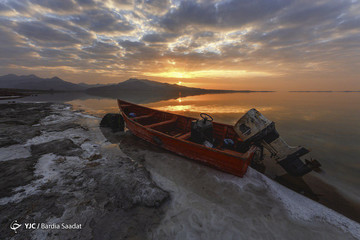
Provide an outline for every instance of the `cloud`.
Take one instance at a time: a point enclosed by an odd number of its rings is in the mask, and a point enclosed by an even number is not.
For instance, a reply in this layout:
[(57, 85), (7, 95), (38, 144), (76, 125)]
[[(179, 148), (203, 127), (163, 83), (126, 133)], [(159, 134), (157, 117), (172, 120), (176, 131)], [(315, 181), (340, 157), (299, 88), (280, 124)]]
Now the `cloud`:
[(113, 13), (108, 10), (89, 10), (82, 14), (74, 15), (70, 17), (70, 21), (81, 26), (93, 31), (101, 33), (122, 32), (132, 31), (134, 27), (130, 25), (127, 21), (120, 16)]
[(171, 79), (179, 76), (195, 78), (216, 78), (222, 74), (225, 78), (236, 77), (240, 79), (249, 78), (265, 79), (275, 76), (291, 79), (298, 79), (300, 75), (318, 79), (322, 72), (332, 72), (334, 77), (341, 74), (351, 79), (360, 74), (357, 60), (360, 38), (360, 5), (359, 1), (343, 0), (252, 0), (113, 0), (69, 0), (59, 1), (37, 0), (0, 1), (0, 41), (0, 73), (8, 73), (16, 69), (41, 69), (53, 72), (57, 68), (67, 76), (66, 69), (74, 73), (94, 73), (90, 77), (101, 79), (105, 74), (108, 78), (120, 76), (151, 76), (157, 78)]
[(297, 26), (300, 25), (304, 26), (309, 25), (313, 25), (322, 24), (325, 22), (333, 22), (345, 12), (351, 5), (351, 1), (338, 0), (338, 1), (331, 0), (329, 1), (322, 1), (305, 4), (301, 1), (297, 1), (284, 13), (277, 18), (280, 23), (292, 25), (293, 24)]
[(60, 30), (69, 34), (70, 34), (82, 42), (83, 44), (90, 43), (94, 40), (95, 40), (96, 36), (94, 33), (80, 26), (73, 24), (71, 24), (71, 22), (64, 19), (58, 17), (42, 16), (40, 19), (41, 22), (54, 29)]
[(155, 43), (162, 43), (169, 42), (169, 41), (174, 39), (174, 38), (178, 37), (178, 35), (169, 33), (150, 33), (152, 34), (147, 34), (143, 36), (142, 40), (146, 42)]
[(268, 21), (269, 18), (276, 17), (277, 13), (292, 4), (295, 0), (275, 0), (271, 1), (265, 0), (255, 0), (251, 1), (243, 0), (231, 0), (222, 2), (217, 5), (217, 25), (224, 27), (238, 27), (247, 24), (255, 22)]
[(130, 51), (134, 49), (136, 49), (140, 47), (143, 47), (145, 44), (142, 42), (137, 41), (123, 40), (124, 41), (120, 41), (119, 44), (120, 45), (126, 49), (126, 50), (130, 50)]
[(45, 7), (52, 10), (53, 11), (67, 11), (75, 9), (77, 6), (76, 2), (72, 0), (63, 0), (59, 1), (47, 0), (31, 0), (32, 3), (40, 6)]
[(7, 12), (12, 10), (10, 7), (1, 2), (0, 3), (0, 12)]
[(31, 21), (27, 22), (20, 22), (16, 23), (14, 27), (14, 31), (24, 36), (30, 40), (30, 41), (34, 41), (35, 45), (50, 46), (67, 46), (81, 43), (81, 41), (75, 38), (69, 34), (48, 26), (38, 21)]
[(189, 25), (213, 25), (217, 23), (216, 14), (216, 9), (215, 5), (207, 3), (200, 3), (195, 1), (191, 1), (185, 0), (187, 1), (182, 1), (178, 7), (170, 9), (166, 15), (160, 20), (160, 25), (166, 29), (174, 32), (181, 30), (185, 27)]

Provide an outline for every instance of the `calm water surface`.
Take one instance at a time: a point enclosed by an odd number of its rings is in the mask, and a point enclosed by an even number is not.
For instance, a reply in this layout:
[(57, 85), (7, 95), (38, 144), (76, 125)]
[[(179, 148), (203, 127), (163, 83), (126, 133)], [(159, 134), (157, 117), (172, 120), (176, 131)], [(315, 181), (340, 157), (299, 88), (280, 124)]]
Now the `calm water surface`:
[[(217, 122), (233, 124), (245, 113), (251, 108), (255, 108), (261, 112), (269, 119), (275, 122), (279, 133), (290, 145), (302, 145), (312, 150), (310, 155), (322, 163), (324, 172), (319, 177), (334, 186), (340, 191), (360, 203), (360, 146), (360, 93), (301, 93), (275, 92), (273, 93), (247, 93), (213, 94), (184, 97), (164, 101), (141, 104), (157, 109), (194, 117), (198, 117), (199, 113), (204, 112), (211, 114)], [(108, 112), (118, 112), (117, 102), (113, 99), (91, 98), (74, 100), (67, 102), (99, 116)]]
[[(170, 192), (172, 200), (167, 207), (166, 213), (160, 224), (150, 234), (149, 239), (327, 239), (360, 239), (360, 225), (302, 196), (280, 185), (252, 169), (242, 178), (235, 177), (182, 158), (166, 151), (152, 150), (151, 146), (126, 133), (119, 145), (121, 149), (133, 159), (142, 159), (152, 177), (160, 187)], [(154, 108), (194, 117), (198, 117), (200, 112), (210, 113), (217, 122), (233, 124), (249, 109), (256, 108), (275, 123), (280, 135), (291, 145), (303, 145), (312, 150), (311, 155), (322, 163), (324, 171), (320, 174), (312, 173), (333, 186), (344, 195), (360, 204), (360, 158), (360, 93), (298, 93), (277, 92), (273, 93), (245, 93), (223, 94), (177, 97), (173, 99), (155, 102), (147, 101), (139, 98), (138, 103)], [(115, 99), (106, 99), (80, 94), (66, 93), (23, 98), (15, 101), (56, 101), (70, 103), (77, 109), (82, 109), (89, 113), (102, 117), (106, 113), (119, 111)], [(357, 214), (353, 208), (349, 209)]]
[[(276, 127), (281, 136), (291, 145), (303, 145), (311, 150), (310, 156), (319, 160), (322, 164), (324, 172), (317, 175), (326, 182), (334, 186), (341, 192), (355, 201), (360, 202), (360, 145), (360, 93), (347, 93), (333, 92), (329, 93), (293, 92), (284, 92), (262, 93), (253, 93), (211, 94), (185, 97), (177, 96), (173, 99), (156, 102), (148, 102), (140, 97), (138, 103), (149, 107), (194, 117), (198, 117), (200, 112), (204, 112), (212, 115), (215, 121), (229, 124), (233, 124), (245, 113), (251, 108), (255, 108), (268, 118), (276, 123)], [(34, 97), (26, 97), (17, 101), (57, 101), (70, 103), (76, 108), (82, 109), (90, 113), (100, 116), (110, 112), (118, 112), (117, 100), (91, 96), (85, 94), (63, 93), (61, 94), (44, 94)]]

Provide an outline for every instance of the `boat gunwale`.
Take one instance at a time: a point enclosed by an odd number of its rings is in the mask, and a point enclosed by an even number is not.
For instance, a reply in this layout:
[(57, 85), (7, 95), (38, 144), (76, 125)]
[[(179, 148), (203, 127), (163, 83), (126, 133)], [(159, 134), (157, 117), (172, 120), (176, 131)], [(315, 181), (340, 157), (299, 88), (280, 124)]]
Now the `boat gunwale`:
[[(177, 114), (175, 114), (163, 111), (150, 108), (120, 100), (118, 98), (118, 104), (120, 109), (124, 114), (126, 119), (130, 121), (134, 124), (153, 133), (159, 134), (164, 136), (170, 138), (190, 144), (203, 149), (223, 154), (229, 156), (239, 158), (245, 162), (252, 156), (248, 156), (252, 154), (256, 151), (256, 146), (251, 146), (249, 150), (247, 152), (243, 153), (232, 151), (236, 154), (232, 154), (223, 150), (218, 149), (214, 148), (210, 148), (200, 144), (192, 142), (187, 140), (174, 137), (159, 131), (144, 126), (128, 117), (123, 111), (123, 110), (119, 102), (120, 101), (124, 102), (128, 104), (137, 106), (143, 108), (148, 109), (159, 112), (178, 116), (185, 117), (190, 119), (197, 120), (196, 118), (189, 117)], [(215, 122), (213, 123), (219, 124), (225, 126), (231, 127), (233, 126), (229, 125)]]

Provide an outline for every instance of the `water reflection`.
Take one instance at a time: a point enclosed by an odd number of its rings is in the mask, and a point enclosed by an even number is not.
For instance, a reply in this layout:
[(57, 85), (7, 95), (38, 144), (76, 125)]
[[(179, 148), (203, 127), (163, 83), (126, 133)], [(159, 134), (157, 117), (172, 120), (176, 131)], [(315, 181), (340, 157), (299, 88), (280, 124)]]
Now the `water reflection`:
[[(360, 169), (359, 159), (360, 153), (359, 145), (360, 139), (360, 93), (300, 93), (274, 92), (272, 93), (246, 93), (212, 94), (193, 96), (184, 96), (180, 94), (156, 96), (150, 97), (146, 95), (134, 94), (129, 95), (125, 100), (131, 101), (161, 110), (174, 112), (193, 117), (198, 117), (199, 112), (206, 112), (211, 114), (217, 122), (233, 124), (249, 109), (255, 108), (262, 112), (267, 118), (274, 121), (281, 136), (291, 145), (302, 145), (312, 150), (311, 157), (321, 160), (325, 173), (317, 176), (360, 203), (360, 179), (359, 175)], [(101, 116), (108, 112), (118, 112), (117, 104), (115, 99), (90, 96), (83, 93), (67, 93), (65, 94), (51, 94), (25, 98), (16, 101), (64, 101), (96, 115)]]
[[(145, 106), (198, 118), (199, 112), (206, 112), (211, 114), (217, 122), (233, 124), (247, 111), (252, 108), (256, 108), (268, 118), (274, 121), (281, 136), (291, 145), (302, 145), (312, 150), (310, 157), (321, 160), (325, 173), (316, 175), (353, 199), (360, 202), (360, 178), (358, 174), (360, 170), (359, 158), (360, 152), (359, 144), (360, 140), (360, 105), (355, 103), (360, 102), (360, 94), (356, 93), (297, 93), (278, 92), (274, 93), (250, 93), (212, 94), (185, 97), (181, 95), (173, 99), (146, 103)], [(113, 111), (117, 112), (116, 100), (103, 99), (98, 101), (82, 100), (72, 101), (73, 104), (81, 104), (102, 113)]]
[[(168, 111), (175, 112), (179, 113), (189, 111), (199, 113), (204, 112), (214, 114), (232, 114), (230, 113), (237, 114), (243, 114), (247, 112), (247, 111), (253, 107), (249, 106), (242, 107), (234, 106), (218, 106), (214, 105), (206, 106), (198, 106), (194, 104), (192, 105), (177, 104), (179, 105), (170, 105), (157, 107), (153, 107), (155, 108), (162, 111)], [(256, 110), (258, 110), (262, 112), (264, 112), (272, 110), (272, 108), (270, 107), (261, 107)], [(182, 103), (182, 99), (178, 99), (178, 103)]]
[(360, 202), (359, 176), (360, 168), (359, 160), (360, 152), (359, 144), (360, 140), (360, 104), (354, 104), (360, 102), (360, 94), (354, 93), (279, 93), (260, 93), (238, 94), (240, 93), (194, 96), (183, 98), (181, 102), (174, 100), (163, 101), (146, 104), (147, 106), (166, 111), (171, 111), (185, 115), (197, 117), (199, 112), (206, 112), (212, 114), (216, 121), (229, 124), (233, 124), (248, 110), (253, 107), (259, 110), (268, 118), (274, 121), (282, 137), (291, 145), (302, 145), (312, 149), (311, 156), (320, 160), (327, 174), (317, 175), (325, 181), (334, 185), (340, 190)]

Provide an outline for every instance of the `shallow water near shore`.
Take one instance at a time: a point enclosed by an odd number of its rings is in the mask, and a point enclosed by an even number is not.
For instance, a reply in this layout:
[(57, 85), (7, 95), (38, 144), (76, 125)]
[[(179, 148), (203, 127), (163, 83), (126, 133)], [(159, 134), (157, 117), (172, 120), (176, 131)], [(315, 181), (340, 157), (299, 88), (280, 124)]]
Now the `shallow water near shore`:
[[(360, 238), (360, 225), (333, 211), (282, 186), (251, 169), (243, 179), (231, 176), (165, 152), (157, 153), (146, 148), (138, 150), (140, 146), (133, 144), (136, 148), (127, 147), (129, 156), (133, 158), (145, 159), (145, 165), (151, 173), (154, 180), (164, 189), (170, 192), (172, 199), (168, 206), (168, 210), (161, 224), (148, 235), (151, 239), (246, 239), (250, 238), (267, 239), (347, 239)], [(304, 145), (312, 150), (311, 156), (322, 162), (324, 173), (314, 175), (334, 187), (339, 192), (356, 203), (360, 203), (359, 175), (360, 169), (359, 161), (360, 147), (360, 106), (354, 103), (360, 102), (360, 93), (279, 93), (248, 93), (201, 95), (156, 102), (149, 102), (144, 105), (157, 109), (174, 112), (189, 116), (197, 117), (200, 112), (210, 113), (217, 122), (233, 124), (249, 109), (255, 107), (268, 118), (274, 121), (281, 136), (291, 145)], [(115, 99), (85, 98), (67, 101), (75, 108), (84, 110), (99, 117), (108, 112), (119, 112)]]
[[(341, 93), (337, 92), (327, 93), (275, 92), (271, 93), (243, 93), (221, 94), (211, 94), (176, 98), (164, 101), (143, 104), (149, 107), (193, 117), (198, 117), (200, 112), (205, 112), (211, 114), (217, 122), (233, 124), (245, 113), (252, 108), (256, 108), (268, 118), (276, 123), (276, 127), (281, 136), (292, 146), (300, 145), (312, 150), (309, 156), (319, 160), (323, 166), (324, 173), (316, 175), (326, 182), (334, 186), (345, 195), (355, 201), (360, 203), (360, 179), (359, 175), (360, 169), (360, 105), (355, 103), (360, 102), (360, 93)], [(108, 112), (119, 112), (115, 99), (108, 99), (94, 98), (85, 100), (73, 100), (68, 102), (81, 109), (100, 116)]]

